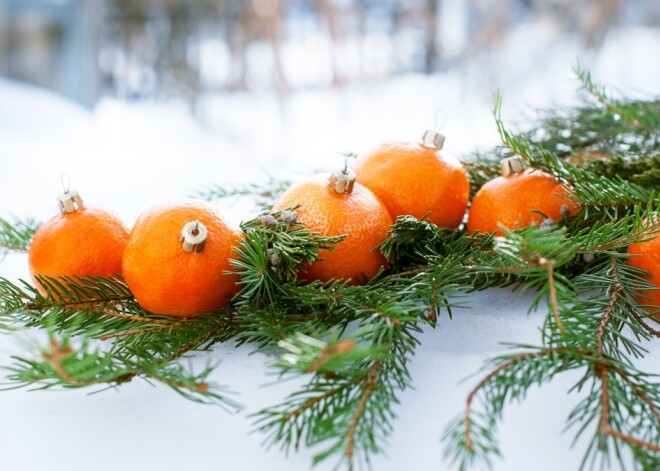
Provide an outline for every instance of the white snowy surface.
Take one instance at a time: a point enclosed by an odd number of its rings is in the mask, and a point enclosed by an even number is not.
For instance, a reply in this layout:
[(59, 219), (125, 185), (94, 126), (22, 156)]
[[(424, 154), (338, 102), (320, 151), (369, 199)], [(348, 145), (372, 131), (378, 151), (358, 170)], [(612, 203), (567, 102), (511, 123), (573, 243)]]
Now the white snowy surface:
[[(264, 178), (267, 173), (281, 176), (302, 175), (316, 168), (331, 169), (342, 163), (341, 151), (359, 152), (386, 139), (417, 139), (425, 128), (433, 127), (437, 109), (449, 116), (442, 130), (447, 137), (446, 148), (457, 155), (498, 143), (490, 112), (493, 90), (500, 87), (505, 99), (505, 117), (521, 124), (531, 107), (574, 103), (575, 81), (570, 78), (570, 67), (580, 52), (573, 43), (533, 42), (523, 29), (510, 38), (525, 48), (505, 48), (495, 60), (501, 65), (494, 70), (478, 61), (461, 70), (430, 77), (404, 76), (385, 83), (364, 84), (341, 90), (302, 91), (281, 102), (270, 93), (205, 96), (193, 120), (182, 103), (130, 104), (106, 99), (90, 112), (40, 90), (0, 80), (0, 217), (31, 216), (42, 220), (55, 213), (61, 173), (67, 172), (89, 206), (113, 209), (130, 225), (142, 210), (156, 202), (177, 200), (210, 183), (247, 183)], [(312, 452), (307, 449), (287, 457), (261, 446), (262, 434), (250, 434), (252, 420), (248, 414), (278, 402), (296, 386), (292, 383), (269, 385), (268, 363), (273, 359), (263, 354), (248, 355), (251, 348), (222, 345), (203, 358), (222, 361), (212, 380), (230, 387), (247, 409), (233, 416), (218, 408), (190, 403), (163, 387), (136, 381), (114, 390), (88, 396), (88, 391), (47, 392), (19, 390), (0, 392), (0, 471), (65, 470), (69, 471), (219, 469), (305, 470), (310, 467)], [(483, 361), (503, 351), (502, 342), (537, 343), (544, 313), (526, 314), (533, 295), (496, 289), (473, 295), (471, 308), (456, 311), (453, 321), (443, 317), (435, 330), (426, 330), (411, 368), (415, 389), (404, 392), (387, 455), (373, 458), (373, 470), (451, 470), (442, 459), (441, 433), (450, 419), (463, 410), (465, 397), (478, 378), (460, 381), (480, 368)], [(580, 396), (566, 393), (578, 376), (568, 374), (541, 389), (533, 388), (524, 403), (508, 407), (499, 433), (504, 458), (496, 462), (496, 471), (576, 469), (585, 449), (581, 441), (571, 450), (572, 432), (561, 434), (568, 414)], [(659, 93), (660, 63), (649, 58), (649, 51), (660, 51), (660, 34), (657, 30), (631, 29), (613, 34), (600, 53), (584, 59), (597, 77), (630, 93)], [(7, 365), (11, 354), (31, 347), (40, 334), (28, 332), (0, 339), (0, 365)], [(13, 254), (0, 261), (0, 275), (13, 279), (28, 277), (26, 256)], [(228, 201), (218, 204), (236, 223), (251, 216), (248, 203)], [(654, 343), (643, 367), (658, 374), (659, 346)]]

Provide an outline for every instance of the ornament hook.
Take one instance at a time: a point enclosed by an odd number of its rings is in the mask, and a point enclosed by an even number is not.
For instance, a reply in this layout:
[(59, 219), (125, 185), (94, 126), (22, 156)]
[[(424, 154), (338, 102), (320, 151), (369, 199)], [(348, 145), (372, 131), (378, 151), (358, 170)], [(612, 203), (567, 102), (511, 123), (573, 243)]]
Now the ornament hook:
[(434, 128), (434, 129), (439, 131), (439, 130), (443, 128), (446, 123), (448, 119), (448, 115), (446, 111), (442, 108), (438, 108), (435, 113)]
[(438, 149), (438, 150), (442, 149), (446, 137), (438, 131), (443, 127), (447, 120), (448, 115), (442, 108), (437, 108), (435, 115), (435, 120), (434, 129), (427, 129), (422, 136), (421, 141), (422, 145), (426, 147)]
[(58, 204), (62, 213), (65, 214), (70, 214), (84, 208), (83, 201), (78, 192), (70, 190), (70, 177), (67, 172), (62, 173), (60, 178), (63, 190), (63, 193), (57, 197)]
[(70, 184), (71, 180), (69, 175), (67, 172), (63, 172), (60, 178), (64, 194), (68, 194), (70, 191)]

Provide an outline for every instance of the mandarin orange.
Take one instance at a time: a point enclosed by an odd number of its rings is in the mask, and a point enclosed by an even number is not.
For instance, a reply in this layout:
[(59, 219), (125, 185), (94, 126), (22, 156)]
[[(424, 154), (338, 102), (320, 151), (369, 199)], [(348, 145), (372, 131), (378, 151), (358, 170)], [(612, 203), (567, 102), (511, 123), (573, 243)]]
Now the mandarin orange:
[(155, 206), (142, 213), (133, 227), (123, 257), (123, 270), (126, 283), (140, 305), (152, 313), (180, 317), (188, 317), (219, 309), (229, 304), (233, 295), (237, 292), (237, 276), (225, 274), (231, 267), (229, 262), (240, 239), (240, 232), (232, 227), (209, 205), (203, 202), (192, 201), (187, 203)]
[(40, 275), (55, 277), (67, 276), (72, 277), (81, 276), (113, 276), (121, 273), (123, 251), (128, 239), (128, 230), (118, 217), (108, 211), (81, 207), (55, 216), (40, 226), (35, 233), (29, 251), (29, 269), (33, 281), (41, 293), (45, 295), (45, 291), (36, 278)]
[(368, 189), (357, 182), (353, 183), (342, 194), (329, 185), (329, 175), (321, 174), (291, 187), (281, 196), (272, 209), (274, 212), (300, 206), (297, 210), (298, 221), (303, 223), (309, 229), (325, 236), (347, 235), (345, 239), (338, 243), (334, 251), (323, 250), (319, 255), (319, 259), (303, 268), (300, 277), (306, 280), (350, 279), (354, 281), (364, 281), (374, 276), (387, 262), (376, 247), (384, 240), (393, 221), (383, 203)]
[(386, 206), (393, 220), (402, 215), (411, 215), (419, 219), (428, 214), (427, 219), (441, 227), (457, 228), (463, 220), (469, 199), (470, 186), (467, 174), (460, 162), (452, 155), (436, 147), (419, 143), (395, 142), (387, 142), (362, 155), (357, 159), (354, 169), (360, 182), (376, 194)]
[(659, 289), (650, 290), (638, 295), (637, 299), (640, 304), (651, 307), (657, 318), (660, 320), (660, 237), (656, 234), (653, 238), (640, 242), (632, 244), (628, 247), (628, 253), (635, 256), (628, 259), (628, 263), (632, 266), (648, 272), (645, 279)]
[(500, 226), (513, 230), (527, 227), (531, 225), (538, 225), (547, 218), (557, 221), (568, 215), (573, 214), (579, 209), (579, 205), (572, 201), (570, 190), (563, 184), (555, 179), (552, 175), (540, 170), (525, 170), (520, 172), (494, 178), (482, 186), (473, 199), (468, 215), (467, 232), (471, 234), (477, 232), (486, 233), (505, 234)]

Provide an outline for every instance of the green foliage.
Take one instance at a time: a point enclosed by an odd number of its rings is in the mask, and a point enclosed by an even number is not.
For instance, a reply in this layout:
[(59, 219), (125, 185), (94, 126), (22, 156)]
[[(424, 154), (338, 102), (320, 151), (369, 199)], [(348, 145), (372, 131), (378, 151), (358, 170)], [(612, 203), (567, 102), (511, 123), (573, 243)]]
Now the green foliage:
[[(386, 449), (401, 392), (412, 385), (408, 367), (418, 344), (417, 333), (467, 304), (470, 291), (510, 285), (537, 293), (530, 309), (547, 312), (537, 345), (510, 345), (510, 351), (485, 363), (484, 375), (467, 397), (467, 410), (448, 426), (443, 436), (446, 457), (460, 470), (491, 463), (500, 453), (496, 430), (509, 403), (523, 399), (530, 388), (540, 387), (567, 371), (580, 371), (580, 378), (571, 390), (577, 402), (566, 423), (576, 436), (592, 435), (583, 466), (610, 466), (631, 456), (639, 469), (660, 469), (660, 386), (657, 377), (636, 369), (640, 359), (648, 353), (644, 345), (660, 336), (658, 322), (638, 301), (638, 295), (652, 288), (642, 272), (628, 265), (626, 249), (632, 243), (653, 237), (660, 229), (657, 223), (660, 141), (660, 101), (614, 99), (584, 71), (576, 70), (590, 99), (574, 109), (545, 111), (528, 132), (511, 132), (500, 118), (501, 98), (497, 96), (493, 114), (503, 145), (466, 161), (473, 194), (488, 180), (498, 175), (500, 158), (518, 154), (531, 168), (544, 170), (571, 187), (571, 197), (581, 208), (576, 214), (497, 237), (437, 227), (428, 221), (406, 216), (398, 218), (379, 249), (390, 264), (368, 283), (356, 284), (346, 280), (304, 283), (297, 277), (302, 268), (341, 242), (342, 237), (325, 237), (308, 230), (296, 221), (295, 208), (247, 221), (231, 267), (241, 288), (230, 307), (183, 320), (146, 313), (121, 279), (97, 277), (75, 278), (39, 278), (46, 295), (26, 283), (0, 279), (0, 330), (40, 328), (48, 334), (48, 343), (29, 355), (17, 357), (8, 370), (11, 385), (48, 388), (117, 387), (134, 378), (155, 379), (191, 400), (234, 408), (238, 405), (210, 379), (216, 364), (196, 371), (185, 365), (185, 354), (228, 341), (280, 354), (271, 367), (279, 377), (304, 379), (304, 385), (280, 402), (255, 414), (255, 427), (267, 436), (267, 443), (286, 450), (315, 447), (314, 463), (333, 459), (339, 467), (351, 469)], [(271, 179), (265, 183), (227, 190), (216, 186), (196, 195), (208, 199), (251, 194), (265, 213), (289, 182)], [(27, 251), (36, 223), (0, 221), (0, 251)]]
[[(9, 380), (19, 386), (30, 386), (38, 382), (42, 388), (117, 385), (138, 377), (157, 380), (167, 385), (183, 396), (198, 402), (217, 403), (230, 408), (239, 407), (235, 401), (219, 393), (220, 389), (208, 383), (206, 379), (214, 368), (206, 368), (198, 374), (177, 363), (178, 359), (189, 351), (201, 349), (221, 331), (226, 330), (228, 324), (224, 314), (198, 316), (193, 319), (178, 319), (153, 315), (141, 308), (122, 280), (103, 277), (68, 277), (54, 278), (37, 277), (46, 294), (42, 294), (35, 288), (24, 282), (19, 285), (0, 277), (0, 325), (10, 331), (37, 327), (49, 332), (49, 344), (31, 357), (15, 357), (15, 362), (9, 369)], [(113, 341), (109, 348), (100, 348), (102, 341)], [(73, 348), (74, 340), (80, 346)]]
[(245, 196), (250, 196), (259, 210), (263, 213), (269, 212), (277, 198), (291, 185), (291, 181), (270, 176), (263, 183), (251, 183), (243, 186), (231, 187), (216, 185), (210, 185), (205, 189), (195, 192), (190, 196), (210, 201), (221, 199)]
[(311, 262), (318, 258), (320, 250), (334, 250), (334, 245), (342, 240), (345, 236), (328, 237), (315, 234), (296, 221), (295, 207), (290, 210), (273, 213), (241, 224), (245, 238), (236, 251), (238, 259), (231, 261), (232, 267), (236, 269), (234, 273), (240, 276), (242, 288), (237, 297), (243, 301), (258, 306), (266, 302), (270, 304), (276, 303), (278, 295), (283, 294), (281, 283), (295, 280), (302, 264)]
[(40, 224), (30, 218), (25, 220), (17, 219), (12, 222), (0, 218), (0, 257), (12, 251), (19, 252), (27, 252), (29, 248), (32, 238), (36, 230)]

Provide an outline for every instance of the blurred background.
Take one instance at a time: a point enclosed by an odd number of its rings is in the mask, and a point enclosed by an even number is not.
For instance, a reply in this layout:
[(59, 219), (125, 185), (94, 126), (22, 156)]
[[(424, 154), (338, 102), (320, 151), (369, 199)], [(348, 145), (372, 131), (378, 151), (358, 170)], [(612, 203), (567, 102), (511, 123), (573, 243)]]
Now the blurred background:
[(611, 30), (631, 26), (657, 26), (660, 22), (660, 2), (654, 0), (249, 0), (0, 0), (0, 72), (5, 76), (48, 88), (92, 107), (103, 95), (135, 100), (181, 96), (194, 105), (203, 93), (271, 89), (283, 97), (305, 88), (335, 87), (384, 80), (393, 76), (415, 73), (429, 74), (465, 66), (475, 61), (495, 61), (494, 52), (513, 34), (524, 28), (541, 28), (555, 40), (574, 37), (587, 53), (597, 53)]
[[(266, 174), (288, 175), (341, 165), (343, 152), (359, 152), (386, 139), (417, 140), (425, 128), (440, 128), (447, 137), (446, 149), (460, 155), (498, 143), (490, 112), (496, 88), (504, 94), (505, 116), (513, 125), (529, 126), (528, 113), (535, 107), (574, 103), (577, 84), (571, 77), (571, 66), (580, 61), (600, 80), (631, 94), (659, 92), (660, 73), (660, 0), (15, 0), (0, 0), (0, 165), (11, 165), (0, 177), (0, 185), (21, 171), (39, 186), (57, 180), (63, 170), (84, 179), (102, 173), (122, 190), (140, 186), (158, 197), (186, 194), (206, 181), (240, 183), (263, 179)], [(145, 180), (144, 175), (158, 168), (160, 178)], [(133, 217), (136, 205), (126, 208)]]
[(498, 50), (513, 36), (531, 28), (548, 43), (574, 38), (587, 54), (597, 54), (609, 34), (618, 29), (634, 26), (657, 27), (660, 23), (660, 2), (653, 0), (244, 0), (0, 0), (0, 74), (51, 89), (91, 107), (103, 96), (134, 100), (182, 97), (194, 107), (203, 94), (250, 90), (274, 90), (281, 98), (304, 89), (349, 86), (353, 84), (378, 82), (406, 74), (431, 74), (479, 63), (488, 80), (498, 69)]

